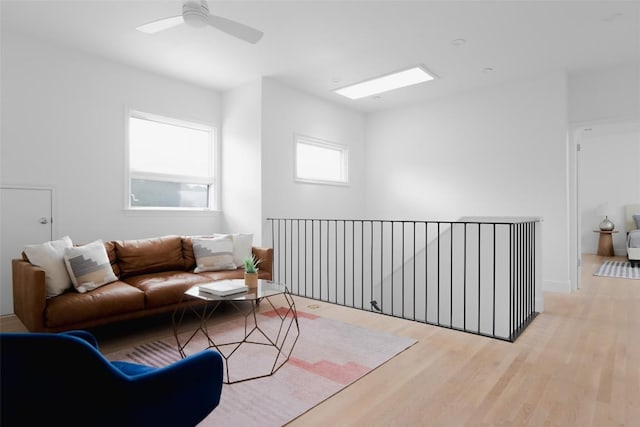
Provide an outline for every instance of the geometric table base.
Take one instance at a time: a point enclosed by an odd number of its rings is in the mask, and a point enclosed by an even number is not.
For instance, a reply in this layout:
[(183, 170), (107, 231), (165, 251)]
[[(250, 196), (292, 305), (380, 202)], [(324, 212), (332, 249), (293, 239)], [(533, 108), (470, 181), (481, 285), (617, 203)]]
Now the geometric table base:
[[(249, 295), (241, 299), (230, 299), (230, 297), (216, 297), (208, 295), (204, 307), (199, 306), (200, 310), (191, 306), (176, 310), (173, 314), (174, 334), (180, 355), (186, 357), (185, 348), (199, 335), (205, 336), (207, 343), (206, 348), (214, 348), (221, 354), (225, 361), (225, 368), (223, 380), (224, 384), (231, 384), (271, 376), (288, 361), (300, 333), (295, 304), (289, 292), (283, 287), (284, 291), (276, 293), (260, 293)], [(211, 335), (207, 327), (207, 322), (223, 301), (230, 304), (240, 313), (244, 315), (244, 333), (238, 339), (226, 342), (218, 342), (215, 337)], [(263, 356), (268, 358), (269, 364), (263, 371), (250, 376), (231, 380), (230, 373), (230, 365), (231, 359), (247, 351), (261, 351)], [(268, 330), (259, 324), (257, 311), (260, 301), (266, 301), (279, 319), (278, 327)], [(199, 325), (190, 335), (181, 338), (180, 329), (186, 310), (190, 310), (199, 320)], [(278, 295), (283, 295), (288, 307), (277, 310), (270, 299)]]

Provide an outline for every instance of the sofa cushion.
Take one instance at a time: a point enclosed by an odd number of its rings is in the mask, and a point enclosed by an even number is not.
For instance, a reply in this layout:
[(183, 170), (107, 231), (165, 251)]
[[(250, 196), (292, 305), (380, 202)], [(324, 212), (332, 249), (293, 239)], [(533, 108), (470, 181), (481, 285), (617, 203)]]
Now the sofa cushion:
[(78, 292), (83, 293), (93, 290), (106, 284), (117, 280), (109, 261), (105, 246), (102, 240), (97, 240), (86, 245), (69, 248), (65, 248), (64, 259), (68, 273), (75, 288)]
[(120, 270), (117, 263), (117, 255), (115, 246), (115, 242), (108, 241), (110, 242), (104, 242), (104, 244), (108, 257), (111, 266), (114, 274), (116, 277), (120, 277)]
[(233, 239), (229, 236), (224, 237), (212, 238), (192, 238), (193, 248), (197, 266), (194, 271), (197, 273), (205, 271), (233, 270), (237, 268), (233, 256)]
[(116, 250), (120, 272), (120, 277), (125, 278), (130, 276), (165, 271), (180, 270), (184, 270), (184, 262), (182, 254), (182, 242), (180, 236), (166, 236), (162, 237), (137, 240), (115, 241)]
[(64, 250), (73, 246), (71, 239), (67, 236), (60, 239), (39, 244), (25, 245), (23, 252), (30, 263), (42, 268), (45, 272), (46, 296), (50, 298), (61, 294), (73, 286), (67, 271), (64, 260)]
[(214, 237), (231, 237), (233, 242), (233, 254), (234, 262), (237, 268), (244, 267), (244, 260), (252, 255), (253, 234), (234, 233), (236, 234), (215, 234)]
[(73, 291), (65, 293), (54, 298), (49, 299), (45, 311), (45, 325), (53, 328), (69, 324), (83, 322), (128, 312), (144, 310), (145, 295), (141, 290), (120, 281), (116, 281), (100, 287), (90, 292), (83, 294)]
[(193, 271), (196, 266), (196, 260), (195, 255), (193, 251), (193, 238), (214, 238), (214, 235), (204, 235), (200, 236), (183, 236), (181, 240), (182, 240), (183, 257), (185, 271)]
[(198, 274), (180, 271), (169, 271), (135, 276), (126, 278), (127, 283), (137, 288), (145, 293), (145, 308), (152, 308), (178, 303), (182, 300), (185, 291), (193, 286), (210, 281), (209, 279)]
[(196, 265), (195, 256), (193, 252), (192, 238), (185, 235), (182, 239), (183, 258), (184, 266), (185, 271), (192, 271)]

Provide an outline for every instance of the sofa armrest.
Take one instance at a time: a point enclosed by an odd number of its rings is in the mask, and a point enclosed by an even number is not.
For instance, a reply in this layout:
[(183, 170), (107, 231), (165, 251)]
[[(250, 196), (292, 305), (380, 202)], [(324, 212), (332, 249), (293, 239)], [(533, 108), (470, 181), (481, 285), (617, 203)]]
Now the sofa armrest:
[(39, 267), (33, 265), (21, 259), (12, 259), (12, 266), (13, 296), (14, 313), (22, 322), (28, 330), (32, 332), (45, 331), (44, 319), (45, 315), (46, 299), (46, 292), (45, 271)]
[(253, 247), (252, 252), (255, 256), (257, 258), (261, 260), (260, 264), (258, 266), (259, 272), (263, 274), (268, 275), (268, 277), (264, 277), (268, 280), (273, 280), (273, 248), (267, 248)]

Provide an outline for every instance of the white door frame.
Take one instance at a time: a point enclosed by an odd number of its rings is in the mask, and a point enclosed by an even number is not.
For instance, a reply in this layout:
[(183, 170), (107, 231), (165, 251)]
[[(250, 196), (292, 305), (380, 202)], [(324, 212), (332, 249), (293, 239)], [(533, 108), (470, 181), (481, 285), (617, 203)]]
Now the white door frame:
[(604, 126), (631, 124), (635, 123), (640, 124), (640, 117), (634, 116), (625, 116), (616, 118), (570, 123), (569, 127), (568, 150), (569, 194), (569, 228), (570, 274), (571, 292), (580, 289), (581, 273), (581, 213), (579, 209), (579, 162), (578, 147), (584, 132), (588, 132), (595, 127)]

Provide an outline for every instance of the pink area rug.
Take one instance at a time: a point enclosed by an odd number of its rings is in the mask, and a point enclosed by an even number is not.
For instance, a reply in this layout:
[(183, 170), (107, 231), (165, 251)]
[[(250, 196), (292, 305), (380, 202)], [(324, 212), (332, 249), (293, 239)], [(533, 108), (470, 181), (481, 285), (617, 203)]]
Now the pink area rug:
[[(282, 426), (299, 416), (414, 344), (416, 340), (371, 330), (298, 310), (298, 318), (300, 334), (296, 340), (295, 324), (285, 339), (284, 334), (280, 334), (278, 344), (282, 346), (285, 356), (293, 346), (288, 362), (270, 346), (254, 345), (243, 345), (229, 359), (229, 379), (233, 381), (270, 372), (274, 365), (281, 367), (271, 376), (223, 386), (220, 405), (198, 426)], [(126, 360), (156, 366), (164, 366), (180, 358), (174, 337), (106, 355), (111, 360)], [(218, 342), (232, 342), (243, 336), (245, 324), (244, 317), (220, 324), (210, 323), (209, 334)], [(278, 338), (280, 319), (275, 312), (265, 312), (258, 315), (257, 323), (266, 335)], [(206, 340), (203, 336), (196, 336), (186, 350), (189, 355), (204, 347)], [(255, 342), (267, 341), (261, 333), (257, 331), (250, 336)], [(229, 354), (235, 346), (221, 347), (223, 354)], [(181, 331), (180, 338), (186, 338), (190, 333)]]

